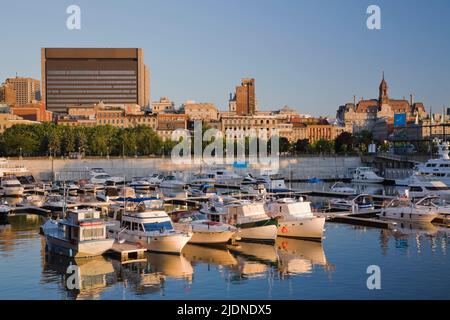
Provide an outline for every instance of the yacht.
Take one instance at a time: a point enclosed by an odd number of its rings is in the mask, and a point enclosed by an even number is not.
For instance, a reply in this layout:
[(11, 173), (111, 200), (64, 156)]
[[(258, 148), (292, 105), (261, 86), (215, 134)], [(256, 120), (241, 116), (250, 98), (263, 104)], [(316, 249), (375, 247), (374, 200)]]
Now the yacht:
[(359, 183), (383, 183), (385, 179), (377, 175), (371, 167), (359, 167), (350, 171), (352, 179), (352, 182)]
[(330, 200), (329, 204), (331, 209), (351, 211), (354, 209), (358, 210), (365, 209), (374, 209), (374, 203), (373, 199), (370, 195), (366, 194), (362, 194), (355, 196), (351, 196), (345, 199), (336, 199)]
[(415, 204), (410, 200), (406, 198), (395, 198), (389, 202), (387, 206), (383, 207), (379, 216), (384, 219), (404, 220), (412, 222), (431, 222), (438, 216), (438, 212), (437, 208), (431, 206), (419, 205)]
[(109, 236), (117, 240), (119, 243), (125, 241), (135, 243), (140, 246), (147, 248), (147, 250), (156, 252), (180, 254), (181, 250), (192, 237), (192, 232), (184, 232), (175, 230), (170, 218), (164, 210), (164, 204), (163, 200), (157, 198), (133, 199), (126, 199), (125, 209), (121, 216), (120, 221), (114, 221), (108, 228), (108, 232)]
[(199, 212), (175, 212), (171, 214), (173, 218), (175, 229), (188, 230), (192, 231), (193, 235), (189, 242), (190, 244), (213, 245), (225, 244), (233, 237), (237, 230), (234, 226), (219, 222), (215, 222), (208, 219), (206, 215)]
[(212, 175), (213, 173), (215, 177), (215, 183), (221, 185), (240, 185), (243, 179), (240, 175), (234, 172), (224, 168), (220, 168), (212, 171)]
[(163, 180), (160, 184), (159, 186), (160, 188), (173, 189), (183, 189), (187, 188), (187, 184), (183, 181), (177, 178), (176, 176), (172, 175), (166, 175)]
[(137, 191), (145, 191), (149, 190), (152, 185), (149, 181), (147, 181), (145, 177), (136, 177), (131, 180), (133, 181), (129, 183), (129, 186), (136, 190)]
[(112, 176), (106, 173), (98, 173), (100, 174), (93, 175), (89, 180), (90, 184), (116, 185), (123, 184), (125, 179), (122, 177), (116, 176)]
[(420, 164), (415, 166), (414, 175), (422, 177), (428, 177), (442, 182), (450, 186), (450, 158), (449, 154), (450, 146), (450, 142), (437, 139), (433, 140), (437, 144), (438, 150), (439, 158), (435, 159), (429, 159), (426, 163)]
[(240, 190), (241, 191), (244, 193), (252, 195), (263, 196), (267, 195), (267, 190), (265, 186), (265, 184), (261, 183), (257, 184), (245, 184), (241, 185)]
[(105, 187), (105, 189), (96, 193), (96, 198), (101, 201), (107, 202), (114, 201), (120, 201), (121, 198), (133, 198), (136, 196), (135, 191), (133, 188), (129, 187), (118, 188), (114, 186), (115, 187)]
[(100, 213), (92, 209), (83, 209), (79, 210), (69, 210), (64, 219), (57, 221), (53, 220), (49, 220), (41, 227), (46, 240), (46, 247), (49, 252), (66, 256), (78, 258), (86, 258), (101, 255), (112, 248), (115, 239), (106, 238), (106, 225), (104, 220), (100, 219)]
[(146, 179), (150, 184), (152, 186), (159, 186), (160, 184), (163, 180), (164, 179), (164, 175), (157, 173), (155, 173)]
[(323, 237), (325, 218), (323, 217), (315, 217), (311, 209), (311, 203), (302, 199), (298, 200), (291, 198), (285, 198), (283, 199), (279, 199), (268, 204), (268, 216), (278, 219), (278, 236), (293, 238), (322, 241)]
[(339, 182), (337, 182), (331, 186), (330, 191), (338, 193), (352, 194), (352, 195), (357, 193), (357, 191), (353, 188), (344, 184), (345, 183)]
[(285, 178), (280, 174), (273, 174), (269, 175), (263, 175), (259, 177), (258, 176), (257, 182), (260, 183), (264, 184), (265, 187), (268, 192), (275, 193), (291, 192), (292, 191), (286, 187), (285, 182)]
[(449, 204), (443, 199), (439, 197), (435, 196), (428, 196), (421, 199), (417, 202), (416, 201), (416, 206), (432, 207), (432, 208), (436, 209), (438, 213), (440, 218), (441, 218), (446, 222), (450, 222), (450, 204)]
[(100, 174), (106, 174), (106, 171), (102, 168), (91, 168), (89, 171), (89, 176), (91, 177), (96, 176)]
[(197, 188), (189, 188), (188, 191), (188, 195), (192, 197), (206, 197), (208, 198), (217, 195), (217, 190), (213, 185), (207, 184), (203, 184), (205, 185), (201, 185)]
[(205, 213), (210, 221), (220, 222), (232, 225), (238, 228), (237, 237), (244, 241), (269, 242), (273, 243), (277, 235), (277, 220), (268, 216), (265, 211), (263, 203), (256, 202), (252, 202), (245, 200), (235, 200), (225, 204), (222, 197), (218, 199), (210, 199), (209, 203), (204, 205), (200, 212)]
[(1, 178), (1, 182), (0, 184), (2, 189), (5, 196), (22, 196), (24, 192), (24, 188), (19, 181), (15, 176), (10, 175), (8, 176), (4, 176)]
[(439, 196), (446, 199), (450, 199), (450, 186), (441, 181), (436, 180), (420, 179), (415, 179), (414, 182), (409, 185), (408, 188), (409, 197), (413, 199), (423, 198), (423, 197), (435, 195), (435, 196)]
[(73, 182), (68, 182), (70, 183), (65, 183), (60, 186), (59, 187), (59, 191), (62, 192), (66, 192), (70, 195), (74, 195), (73, 196), (77, 195), (80, 188), (79, 185)]
[(9, 164), (7, 159), (3, 158), (0, 158), (0, 178), (4, 176), (12, 175), (17, 176), (27, 176), (31, 175), (29, 171), (23, 166), (19, 165), (13, 165)]

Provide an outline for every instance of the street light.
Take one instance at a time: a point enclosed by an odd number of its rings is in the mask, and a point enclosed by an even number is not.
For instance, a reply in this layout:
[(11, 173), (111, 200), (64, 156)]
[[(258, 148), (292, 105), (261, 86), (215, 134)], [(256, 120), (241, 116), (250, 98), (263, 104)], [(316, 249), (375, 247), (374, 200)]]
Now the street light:
[(20, 147), (20, 151), (19, 158), (22, 159), (22, 147)]

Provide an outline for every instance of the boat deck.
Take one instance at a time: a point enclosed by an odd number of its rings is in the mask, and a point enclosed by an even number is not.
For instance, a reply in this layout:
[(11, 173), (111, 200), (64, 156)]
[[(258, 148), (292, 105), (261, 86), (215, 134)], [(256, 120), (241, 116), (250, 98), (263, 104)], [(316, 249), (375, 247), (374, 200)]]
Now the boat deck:
[(142, 248), (138, 247), (133, 243), (127, 242), (122, 243), (114, 242), (113, 246), (112, 247), (109, 251), (116, 254), (119, 254), (121, 263), (125, 264), (126, 263), (130, 263), (140, 261), (146, 261), (145, 257), (145, 253), (147, 250), (146, 248)]

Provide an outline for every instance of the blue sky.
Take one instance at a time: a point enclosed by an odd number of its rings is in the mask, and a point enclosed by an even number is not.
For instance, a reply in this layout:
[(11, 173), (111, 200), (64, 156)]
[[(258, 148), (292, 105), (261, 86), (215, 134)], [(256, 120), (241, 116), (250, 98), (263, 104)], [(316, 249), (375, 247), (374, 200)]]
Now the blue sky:
[[(414, 93), (417, 100), (438, 109), (445, 105), (450, 106), (450, 0), (415, 1), (411, 0), (379, 1), (349, 0), (278, 0), (139, 0), (117, 1), (95, 0), (52, 0), (32, 1), (2, 1), (1, 12), (0, 81), (16, 74), (40, 78), (40, 47), (144, 47), (146, 62), (152, 71), (151, 86), (152, 101), (161, 96), (167, 96), (179, 104), (186, 100), (213, 102), (222, 109), (226, 108), (229, 94), (243, 77), (255, 77), (258, 101), (262, 110), (271, 110), (286, 105), (296, 108), (299, 112), (334, 116), (338, 105), (351, 101), (354, 94), (358, 97), (372, 98), (377, 96), (381, 73), (385, 71), (391, 97), (398, 98)], [(66, 9), (71, 3), (81, 6), (81, 30), (67, 30), (66, 25)], [(381, 7), (382, 30), (368, 30), (366, 26), (367, 8), (371, 3)]]

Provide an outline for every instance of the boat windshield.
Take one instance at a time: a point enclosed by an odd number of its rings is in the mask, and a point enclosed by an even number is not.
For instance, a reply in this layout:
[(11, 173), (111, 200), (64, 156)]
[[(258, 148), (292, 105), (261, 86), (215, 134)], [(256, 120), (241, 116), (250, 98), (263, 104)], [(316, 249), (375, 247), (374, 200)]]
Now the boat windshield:
[(162, 222), (146, 223), (142, 224), (144, 225), (144, 229), (146, 232), (159, 231), (169, 230), (173, 230), (173, 227), (170, 221), (164, 221)]
[(163, 210), (164, 208), (164, 201), (162, 200), (145, 200), (147, 201), (143, 201), (143, 203), (145, 207), (145, 209), (150, 210), (159, 210), (159, 209)]

